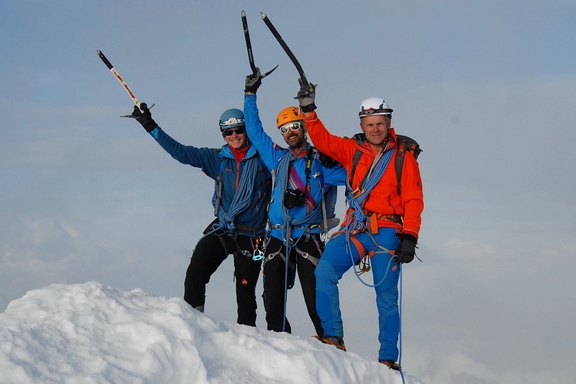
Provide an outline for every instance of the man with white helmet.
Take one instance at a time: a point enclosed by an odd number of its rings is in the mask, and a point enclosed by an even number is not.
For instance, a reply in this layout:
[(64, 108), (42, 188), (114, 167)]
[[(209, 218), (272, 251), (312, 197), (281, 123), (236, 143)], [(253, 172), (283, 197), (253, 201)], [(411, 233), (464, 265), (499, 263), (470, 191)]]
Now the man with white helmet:
[(209, 177), (215, 181), (215, 190), (212, 201), (216, 218), (204, 231), (204, 235), (198, 242), (194, 250), (186, 273), (184, 298), (186, 302), (199, 311), (204, 312), (206, 293), (206, 286), (213, 274), (230, 253), (234, 256), (237, 306), (237, 323), (252, 326), (256, 326), (257, 308), (255, 290), (261, 267), (261, 241), (265, 232), (266, 220), (266, 206), (269, 199), (271, 184), (271, 174), (266, 168), (255, 148), (251, 144), (246, 135), (243, 112), (238, 109), (229, 109), (223, 112), (219, 121), (220, 132), (226, 144), (220, 148), (201, 148), (183, 145), (172, 138), (157, 125), (145, 103), (141, 103), (140, 108), (135, 107), (132, 115), (160, 145), (167, 152), (176, 160), (184, 164), (199, 168)]
[(291, 327), (286, 315), (287, 290), (293, 287), (297, 272), (308, 313), (318, 337), (323, 337), (323, 331), (316, 310), (316, 287), (314, 270), (325, 246), (320, 235), (326, 231), (327, 212), (333, 212), (335, 202), (337, 185), (344, 185), (346, 174), (344, 169), (339, 165), (328, 164), (320, 160), (320, 154), (308, 143), (302, 113), (298, 106), (290, 106), (282, 109), (278, 114), (276, 124), (288, 148), (284, 148), (274, 143), (271, 137), (264, 131), (257, 107), (256, 94), (261, 78), (259, 73), (247, 76), (246, 81), (244, 109), (247, 131), (250, 139), (259, 152), (268, 169), (274, 172), (275, 179), (269, 209), (269, 233), (263, 270), (264, 288), (263, 296), (268, 330), (291, 333)]
[(403, 163), (397, 175), (396, 161), (400, 164), (399, 156), (400, 140), (391, 126), (392, 109), (383, 98), (372, 97), (362, 101), (359, 112), (361, 133), (352, 138), (339, 137), (329, 133), (315, 112), (315, 85), (303, 83), (297, 97), (304, 112), (304, 121), (313, 142), (318, 149), (342, 164), (347, 169), (347, 211), (345, 220), (339, 231), (328, 242), (315, 272), (317, 281), (317, 308), (325, 333), (324, 342), (345, 350), (343, 326), (339, 303), (338, 282), (346, 271), (355, 265), (372, 270), (379, 320), (379, 361), (392, 369), (400, 370), (398, 343), (400, 320), (398, 304), (398, 283), (402, 264), (411, 262), (414, 257), (424, 204), (421, 179), (418, 164), (412, 152), (408, 151), (403, 152)]

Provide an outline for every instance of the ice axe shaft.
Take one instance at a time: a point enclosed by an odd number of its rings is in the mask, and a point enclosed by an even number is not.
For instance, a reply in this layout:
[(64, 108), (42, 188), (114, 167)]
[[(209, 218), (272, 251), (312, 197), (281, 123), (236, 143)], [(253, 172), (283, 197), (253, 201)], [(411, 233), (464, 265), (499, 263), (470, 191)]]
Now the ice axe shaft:
[[(249, 64), (253, 74), (257, 74), (258, 70), (255, 64), (251, 43), (247, 19), (245, 12), (242, 9), (241, 16), (242, 22), (247, 51), (249, 62)], [(273, 72), (278, 66), (277, 64), (276, 66), (267, 72), (260, 76), (264, 78)]]
[(140, 102), (134, 93), (111, 63), (103, 53), (101, 50), (97, 50), (98, 55), (100, 58), (116, 78), (128, 94), (136, 106), (140, 109)]
[(296, 68), (299, 74), (302, 85), (308, 85), (309, 83), (302, 67), (297, 59), (280, 34), (270, 20), (267, 15), (261, 12), (262, 19), (286, 53)]

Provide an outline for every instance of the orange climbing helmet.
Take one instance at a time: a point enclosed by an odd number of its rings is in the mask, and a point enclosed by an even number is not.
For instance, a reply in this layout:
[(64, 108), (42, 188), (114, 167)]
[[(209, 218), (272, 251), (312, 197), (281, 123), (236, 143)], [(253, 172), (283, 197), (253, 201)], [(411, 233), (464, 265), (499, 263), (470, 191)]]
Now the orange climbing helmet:
[(276, 123), (277, 121), (277, 128), (279, 128), (285, 124), (296, 121), (303, 121), (303, 115), (299, 107), (295, 106), (290, 106), (283, 109), (278, 113)]

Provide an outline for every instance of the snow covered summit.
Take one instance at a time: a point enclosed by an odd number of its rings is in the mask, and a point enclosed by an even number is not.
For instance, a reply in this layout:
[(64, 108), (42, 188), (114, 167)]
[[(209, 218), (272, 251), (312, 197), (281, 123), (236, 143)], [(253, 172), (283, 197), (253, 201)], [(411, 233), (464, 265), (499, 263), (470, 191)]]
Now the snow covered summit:
[[(31, 291), (20, 299), (12, 301), (0, 316), (0, 370), (3, 383), (196, 383), (252, 383), (328, 383), (402, 383), (401, 375), (376, 362), (368, 361), (353, 353), (346, 353), (314, 340), (215, 320), (190, 308), (182, 299), (155, 297), (138, 290), (127, 292), (104, 286), (96, 282), (72, 285), (51, 285), (45, 288)], [(422, 382), (404, 373), (406, 383), (417, 384)]]

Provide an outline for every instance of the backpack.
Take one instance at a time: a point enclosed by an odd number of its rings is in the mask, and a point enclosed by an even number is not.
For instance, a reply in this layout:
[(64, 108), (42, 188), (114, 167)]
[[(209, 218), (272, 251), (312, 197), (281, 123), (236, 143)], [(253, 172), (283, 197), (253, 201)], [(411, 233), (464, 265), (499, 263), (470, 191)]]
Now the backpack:
[[(401, 192), (401, 179), (404, 160), (406, 151), (410, 151), (416, 160), (422, 151), (419, 146), (418, 142), (410, 137), (403, 135), (396, 135), (397, 143), (397, 148), (395, 166), (397, 178), (397, 188), (399, 196)], [(362, 150), (356, 149), (354, 154), (350, 177), (350, 183), (351, 183), (359, 160), (362, 154)], [(360, 144), (364, 144), (366, 141), (364, 133), (358, 133), (352, 137)]]
[[(325, 185), (322, 179), (322, 185), (324, 186), (325, 190), (322, 201), (323, 219), (322, 229), (324, 233), (328, 233), (328, 231), (338, 225), (340, 220), (336, 218), (335, 210), (337, 199), (337, 186)], [(340, 163), (329, 156), (321, 152), (316, 147), (312, 147), (316, 158), (320, 163), (323, 166), (327, 168), (332, 168)]]
[[(338, 225), (340, 221), (336, 218), (335, 209), (337, 198), (337, 186), (325, 185), (322, 175), (320, 182), (323, 189), (321, 201), (318, 203), (321, 205), (322, 213), (322, 223), (321, 228), (323, 233), (327, 233), (332, 228)], [(311, 150), (307, 153), (307, 160), (305, 172), (306, 174), (306, 184), (308, 184), (310, 175), (311, 166), (313, 161), (317, 161), (324, 167), (331, 168), (338, 164), (335, 160), (319, 151), (316, 147), (311, 146)]]

